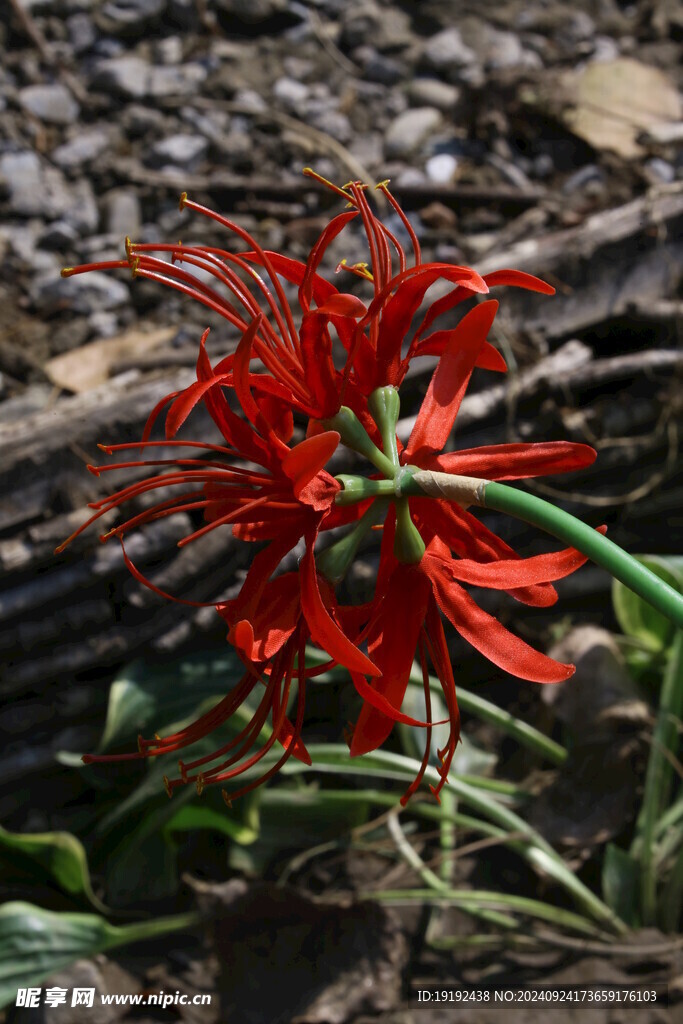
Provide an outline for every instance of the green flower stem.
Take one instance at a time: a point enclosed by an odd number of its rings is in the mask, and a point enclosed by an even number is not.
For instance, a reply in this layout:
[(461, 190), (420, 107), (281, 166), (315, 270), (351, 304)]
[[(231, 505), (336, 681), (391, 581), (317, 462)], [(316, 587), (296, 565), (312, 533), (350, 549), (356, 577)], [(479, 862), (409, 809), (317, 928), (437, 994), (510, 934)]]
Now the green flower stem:
[(368, 408), (380, 432), (384, 453), (391, 459), (395, 472), (400, 466), (397, 447), (396, 428), (400, 412), (400, 400), (398, 391), (392, 386), (388, 385), (377, 389), (370, 396), (368, 402)]
[(345, 474), (340, 474), (335, 478), (344, 488), (335, 496), (335, 504), (343, 506), (354, 504), (369, 498), (385, 497), (394, 498), (395, 494), (394, 481), (386, 479), (376, 480)]
[(382, 473), (390, 478), (394, 477), (395, 467), (391, 459), (378, 449), (353, 411), (343, 405), (335, 416), (322, 421), (322, 426), (327, 430), (333, 430), (338, 432), (343, 444), (362, 455)]
[(425, 552), (425, 544), (411, 517), (408, 499), (404, 497), (396, 500), (396, 530), (394, 544), (394, 553), (399, 562), (405, 564), (416, 564), (420, 562)]
[(515, 488), (498, 483), (472, 478), (415, 470), (411, 466), (402, 479), (402, 493), (411, 495), (424, 494), (443, 499), (453, 500), (464, 505), (472, 504), (509, 514), (539, 528), (580, 551), (681, 628), (683, 628), (683, 596), (614, 543), (573, 516), (536, 496)]
[(375, 524), (385, 517), (388, 505), (388, 500), (382, 499), (373, 502), (353, 529), (338, 541), (316, 556), (316, 565), (318, 572), (332, 583), (338, 583), (343, 579), (353, 561), (361, 543)]

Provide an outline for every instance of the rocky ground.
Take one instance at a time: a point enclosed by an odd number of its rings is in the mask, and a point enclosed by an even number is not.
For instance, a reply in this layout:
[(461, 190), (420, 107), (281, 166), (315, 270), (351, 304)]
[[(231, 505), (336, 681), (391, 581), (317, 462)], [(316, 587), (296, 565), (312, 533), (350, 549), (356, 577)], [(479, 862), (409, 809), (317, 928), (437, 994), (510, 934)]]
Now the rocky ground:
[[(0, 812), (11, 828), (37, 830), (61, 827), (61, 805), (80, 796), (73, 772), (55, 768), (55, 751), (88, 749), (100, 732), (108, 679), (120, 663), (147, 651), (159, 656), (222, 640), (212, 616), (163, 606), (131, 585), (119, 554), (88, 538), (55, 561), (51, 550), (79, 521), (97, 483), (83, 471), (98, 442), (133, 438), (158, 397), (190, 381), (200, 331), (212, 324), (212, 357), (229, 351), (235, 340), (224, 322), (183, 297), (120, 271), (61, 279), (61, 266), (121, 258), (124, 240), (226, 242), (217, 226), (178, 210), (180, 192), (232, 216), (265, 246), (303, 259), (338, 203), (300, 172), (306, 164), (333, 181), (390, 179), (393, 191), (409, 213), (427, 255), (488, 270), (511, 265), (546, 277), (559, 291), (552, 303), (512, 294), (503, 298), (497, 338), (512, 369), (508, 386), (484, 382), (465, 404), (458, 424), (464, 444), (560, 436), (598, 444), (600, 469), (576, 477), (566, 501), (591, 522), (608, 521), (611, 535), (634, 550), (683, 552), (682, 489), (676, 470), (681, 419), (680, 281), (683, 178), (680, 47), (683, 17), (675, 0), (583, 0), (570, 6), (549, 0), (391, 2), (368, 0), (5, 0), (0, 11), (0, 423), (0, 644), (2, 655), (0, 725), (9, 737), (0, 758)], [(199, 600), (215, 599), (244, 561), (228, 536), (175, 554), (181, 524), (148, 530), (134, 553), (142, 566), (162, 566), (157, 582)], [(607, 577), (589, 568), (563, 591), (567, 615), (609, 624)], [(174, 965), (86, 965), (85, 971), (128, 971), (149, 983), (156, 969), (171, 985), (180, 960)], [(366, 258), (358, 231), (334, 243), (327, 265)], [(395, 996), (371, 1008), (396, 1024), (423, 1019)], [(301, 1021), (360, 1019), (351, 1005), (334, 1017), (325, 999)], [(450, 965), (413, 961), (413, 977), (449, 977)], [(553, 620), (540, 617), (524, 633), (539, 642)], [(409, 383), (414, 401), (425, 391), (426, 371), (418, 369)], [(480, 679), (494, 699), (505, 700), (503, 683)], [(198, 988), (218, 982), (203, 963)], [(188, 955), (181, 965), (186, 986), (195, 960)], [(456, 650), (475, 680), (481, 669)], [(512, 531), (507, 539), (526, 544), (527, 534)], [(371, 564), (351, 584), (361, 590)], [(667, 1019), (647, 1009), (638, 1020)], [(595, 1021), (623, 1019), (596, 1010)]]

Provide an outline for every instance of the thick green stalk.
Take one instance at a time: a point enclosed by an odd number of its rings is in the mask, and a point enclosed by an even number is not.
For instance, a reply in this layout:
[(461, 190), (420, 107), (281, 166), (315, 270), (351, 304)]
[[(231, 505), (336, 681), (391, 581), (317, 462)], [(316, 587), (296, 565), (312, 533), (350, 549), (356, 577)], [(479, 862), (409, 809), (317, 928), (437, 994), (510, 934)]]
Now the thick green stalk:
[(343, 537), (321, 553), (316, 556), (316, 566), (319, 573), (331, 582), (336, 584), (342, 580), (352, 563), (360, 545), (376, 523), (386, 515), (388, 504), (386, 500), (374, 501), (356, 525)]
[(496, 510), (513, 516), (539, 528), (580, 551), (596, 564), (602, 567), (679, 627), (683, 629), (683, 596), (617, 545), (573, 516), (538, 497), (513, 487), (485, 480), (417, 470), (411, 467), (402, 482), (402, 493), (409, 495), (420, 494)]

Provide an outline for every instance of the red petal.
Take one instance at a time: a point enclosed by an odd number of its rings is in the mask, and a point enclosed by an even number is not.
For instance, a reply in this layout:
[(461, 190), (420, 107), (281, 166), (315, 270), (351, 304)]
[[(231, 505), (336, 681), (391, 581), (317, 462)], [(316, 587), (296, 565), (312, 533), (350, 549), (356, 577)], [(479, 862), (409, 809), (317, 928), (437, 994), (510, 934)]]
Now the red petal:
[[(388, 287), (395, 291), (387, 303), (381, 316), (377, 344), (377, 356), (380, 375), (388, 373), (387, 381), (391, 376), (391, 371), (397, 369), (403, 341), (428, 289), (439, 279), (461, 282), (468, 282), (470, 293), (487, 291), (481, 278), (470, 268), (437, 263), (422, 265), (394, 278)], [(377, 298), (370, 307), (370, 315), (377, 316), (379, 311)], [(389, 293), (386, 288), (378, 298)]]
[(598, 453), (588, 445), (563, 441), (495, 445), (424, 457), (422, 461), (422, 468), (460, 475), (471, 475), (493, 480), (504, 480), (521, 479), (574, 471), (592, 465)]
[[(376, 749), (383, 743), (393, 728), (394, 721), (403, 720), (397, 716), (405, 695), (417, 645), (418, 636), (423, 624), (431, 591), (429, 582), (417, 566), (399, 565), (393, 573), (380, 604), (377, 616), (370, 627), (368, 637), (368, 650), (382, 672), (381, 678), (374, 681), (373, 689), (395, 712), (389, 717), (384, 706), (379, 710), (376, 702), (368, 700), (361, 711), (351, 744), (351, 757)], [(354, 683), (359, 689), (359, 682), (354, 678)]]
[[(277, 738), (284, 749), (290, 751), (292, 756), (301, 762), (309, 766), (312, 765), (312, 759), (305, 746), (302, 740), (297, 736), (294, 728), (289, 720), (285, 718), (279, 730)], [(294, 746), (291, 745), (294, 740)]]
[[(509, 285), (547, 294), (554, 294), (555, 289), (538, 278), (521, 271), (511, 270), (500, 270), (483, 276), (483, 280), (488, 288), (500, 285)], [(476, 289), (466, 286), (461, 286), (433, 303), (419, 327), (415, 337), (419, 338), (426, 331), (437, 318), (471, 297)]]
[(494, 299), (479, 304), (467, 314), (452, 333), (447, 346), (432, 377), (428, 390), (420, 410), (407, 447), (407, 456), (409, 460), (419, 459), (422, 454), (442, 450), (452, 428), (472, 371), (494, 319), (498, 306)]
[(357, 296), (347, 293), (338, 293), (331, 296), (320, 306), (315, 311), (316, 313), (325, 314), (329, 316), (341, 316), (355, 318), (363, 317), (367, 312), (367, 307)]
[[(378, 712), (382, 718), (388, 718), (392, 724), (397, 722), (414, 727), (427, 728), (447, 724), (451, 719), (445, 719), (435, 722), (421, 721), (403, 713), (396, 709), (388, 699), (367, 683), (365, 677), (356, 673), (351, 673), (352, 680), (359, 694), (370, 707)], [(355, 731), (352, 745), (351, 756), (364, 753), (379, 746), (382, 741), (365, 750), (355, 748)]]
[[(294, 426), (291, 404), (271, 394), (263, 393), (255, 398), (262, 416), (278, 439), (286, 444), (292, 438)], [(253, 375), (251, 377), (253, 384)]]
[(340, 404), (339, 393), (336, 381), (337, 376), (332, 359), (332, 343), (328, 328), (326, 315), (316, 312), (304, 315), (300, 330), (300, 341), (305, 383), (312, 396), (312, 401), (317, 413), (316, 418), (323, 418), (334, 415), (338, 411)]
[(334, 500), (341, 487), (339, 483), (325, 471), (321, 470), (316, 476), (299, 490), (297, 496), (301, 503), (309, 506), (315, 511), (329, 513), (333, 506)]
[[(419, 356), (442, 356), (453, 330), (443, 330), (435, 332), (420, 342), (415, 354)], [(501, 354), (489, 342), (485, 342), (480, 354), (475, 363), (476, 367), (497, 372), (507, 372), (507, 365)]]
[[(300, 284), (299, 297), (300, 304), (303, 310), (308, 311), (312, 298), (319, 306), (321, 302), (320, 295), (315, 291), (320, 289), (319, 282), (324, 280), (315, 273), (321, 262), (328, 247), (348, 223), (358, 216), (358, 211), (354, 209), (337, 215), (326, 225), (310, 252)], [(325, 286), (329, 289), (336, 291), (325, 279)]]
[(447, 578), (442, 561), (425, 555), (422, 563), (434, 586), (434, 594), (440, 608), (463, 638), (495, 665), (517, 677), (540, 683), (554, 683), (564, 681), (575, 672), (575, 666), (562, 664), (535, 650), (509, 631), (495, 618), (482, 610), (463, 588)]
[[(449, 549), (462, 557), (486, 563), (502, 559), (517, 559), (521, 557), (513, 549), (474, 516), (454, 503), (425, 498), (421, 499), (411, 499), (411, 506), (417, 514), (420, 530), (425, 538), (436, 537), (438, 543), (445, 543)], [(557, 601), (557, 593), (550, 584), (541, 584), (531, 587), (510, 589), (506, 592), (515, 599), (525, 604), (538, 607), (549, 607)]]
[(294, 493), (297, 498), (301, 491), (318, 473), (332, 456), (338, 446), (340, 439), (339, 433), (335, 431), (327, 431), (308, 438), (296, 445), (283, 460), (282, 467), (285, 473), (294, 484)]
[[(534, 556), (524, 559), (507, 559), (484, 563), (467, 559), (449, 559), (444, 562), (444, 570), (450, 577), (470, 585), (505, 590), (524, 587), (559, 580), (569, 575), (582, 566), (589, 558), (572, 547), (560, 551)], [(602, 526), (596, 531), (602, 534), (606, 534), (606, 527)]]
[(229, 629), (228, 640), (244, 652), (249, 659), (258, 662), (266, 661), (281, 649), (297, 627), (301, 613), (298, 574), (294, 572), (285, 574), (269, 582), (264, 588), (257, 603), (252, 605), (250, 610), (244, 609), (242, 601), (238, 598), (222, 607), (221, 614), (230, 622), (231, 615), (241, 618)]
[(483, 276), (489, 288), (501, 285), (512, 286), (548, 295), (555, 295), (555, 288), (537, 277), (522, 271), (510, 269), (502, 269)]
[(358, 649), (340, 629), (332, 619), (322, 600), (319, 589), (312, 542), (307, 545), (306, 552), (300, 564), (301, 597), (302, 609), (314, 641), (338, 662), (351, 670), (375, 676), (380, 674), (376, 665)]

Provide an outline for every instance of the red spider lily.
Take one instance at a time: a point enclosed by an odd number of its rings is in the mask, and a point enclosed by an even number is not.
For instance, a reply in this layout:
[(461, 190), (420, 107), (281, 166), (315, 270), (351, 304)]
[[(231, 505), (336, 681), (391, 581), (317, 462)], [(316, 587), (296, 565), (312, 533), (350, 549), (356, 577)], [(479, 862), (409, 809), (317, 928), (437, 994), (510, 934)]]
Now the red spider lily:
[[(246, 419), (231, 411), (224, 394), (222, 374), (210, 366), (205, 350), (206, 331), (201, 340), (196, 383), (163, 399), (151, 413), (140, 442), (103, 447), (108, 453), (159, 446), (210, 453), (211, 458), (143, 459), (90, 468), (94, 474), (123, 469), (155, 469), (151, 474), (92, 504), (95, 514), (56, 550), (61, 551), (72, 539), (104, 514), (148, 492), (178, 488), (179, 493), (139, 512), (106, 533), (102, 538), (119, 537), (127, 566), (136, 579), (167, 599), (183, 601), (161, 591), (138, 570), (126, 553), (123, 538), (129, 530), (177, 512), (202, 511), (207, 524), (180, 541), (180, 547), (220, 526), (230, 525), (240, 540), (269, 542), (255, 557), (238, 597), (217, 607), (230, 626), (229, 637), (248, 668), (240, 683), (212, 710), (175, 735), (149, 740), (140, 738), (138, 752), (119, 755), (85, 755), (86, 763), (146, 758), (179, 751), (211, 733), (236, 713), (261, 682), (266, 687), (251, 721), (221, 749), (188, 764), (180, 763), (181, 779), (165, 781), (170, 795), (177, 786), (193, 780), (200, 791), (205, 784), (224, 783), (253, 768), (278, 741), (285, 753), (264, 776), (236, 791), (239, 796), (271, 776), (290, 755), (311, 763), (300, 737), (304, 711), (306, 670), (303, 650), (309, 637), (323, 647), (333, 661), (358, 672), (377, 675), (376, 665), (353, 644), (338, 623), (339, 615), (331, 585), (318, 574), (313, 552), (317, 536), (331, 512), (340, 485), (322, 469), (338, 445), (339, 435), (333, 431), (317, 434), (290, 448), (277, 433), (269, 419), (267, 406), (254, 400), (242, 355), (259, 324), (246, 331), (235, 358), (233, 384)], [(226, 445), (177, 440), (174, 435), (199, 401), (204, 403), (223, 436)], [(281, 562), (303, 537), (307, 546), (298, 571), (271, 579)], [(298, 709), (294, 726), (285, 715), (297, 658)], [(148, 439), (154, 424), (166, 404), (166, 439), (157, 442)], [(253, 750), (270, 714), (272, 735), (260, 749)], [(237, 464), (247, 458), (253, 467)]]
[[(333, 417), (343, 403), (351, 407), (371, 431), (373, 426), (366, 412), (366, 399), (377, 387), (389, 384), (399, 387), (414, 356), (442, 353), (450, 331), (438, 331), (424, 335), (438, 316), (490, 286), (508, 284), (552, 295), (554, 289), (533, 276), (514, 270), (499, 271), (483, 278), (470, 268), (441, 263), (423, 263), (419, 244), (412, 226), (384, 182), (377, 186), (399, 216), (411, 240), (413, 266), (397, 238), (369, 206), (364, 186), (356, 181), (340, 189), (307, 169), (306, 173), (332, 189), (353, 207), (334, 217), (321, 234), (305, 263), (263, 249), (249, 233), (231, 220), (182, 196), (181, 205), (220, 224), (250, 248), (237, 254), (218, 247), (177, 244), (127, 244), (127, 259), (89, 264), (63, 270), (65, 276), (103, 269), (130, 268), (135, 276), (157, 281), (193, 298), (222, 316), (244, 336), (257, 323), (242, 351), (242, 379), (254, 390), (257, 404), (281, 409), (287, 423), (292, 408), (318, 420)], [(317, 273), (329, 246), (350, 222), (361, 217), (371, 262), (338, 266), (372, 282), (373, 297), (368, 307), (356, 296), (338, 290)], [(413, 320), (431, 286), (441, 279), (454, 285), (453, 289), (430, 307), (404, 356), (403, 351)], [(505, 362), (494, 347), (485, 343), (476, 365), (504, 372)], [(217, 368), (225, 386), (234, 386), (236, 353), (223, 360)], [(299, 314), (293, 312), (283, 289), (282, 280), (298, 286)], [(334, 366), (331, 326), (345, 351), (343, 367)], [(252, 373), (249, 362), (259, 358), (267, 373)]]
[[(314, 543), (328, 516), (333, 526), (341, 520), (334, 514), (333, 501), (341, 486), (322, 469), (339, 444), (339, 435), (332, 430), (310, 437), (290, 449), (276, 434), (265, 413), (253, 399), (248, 383), (240, 384), (239, 352), (237, 357), (235, 388), (248, 419), (244, 420), (231, 410), (222, 391), (221, 375), (210, 367), (205, 350), (206, 331), (200, 346), (197, 382), (183, 391), (165, 397), (150, 415), (141, 441), (104, 447), (106, 453), (152, 447), (195, 448), (225, 457), (221, 460), (190, 458), (136, 460), (89, 468), (95, 475), (114, 470), (164, 467), (164, 472), (153, 473), (90, 505), (96, 512), (56, 550), (61, 552), (75, 537), (104, 514), (150, 492), (171, 487), (181, 492), (139, 512), (103, 535), (102, 540), (115, 536), (121, 540), (131, 529), (178, 512), (202, 511), (206, 524), (178, 542), (180, 547), (220, 526), (231, 525), (235, 536), (246, 541), (269, 541), (267, 547), (256, 556), (237, 602), (246, 610), (259, 602), (266, 584), (287, 553), (304, 537), (307, 551), (301, 563), (301, 609), (310, 634), (323, 645), (333, 659), (356, 670), (376, 673), (375, 665), (350, 642), (331, 617), (322, 598), (313, 555)], [(175, 433), (199, 401), (205, 404), (226, 442), (226, 446), (175, 439)], [(165, 441), (149, 441), (151, 429), (162, 408), (168, 404)], [(124, 552), (126, 563), (135, 578), (163, 596), (171, 598), (143, 576)], [(248, 468), (237, 464), (246, 458), (258, 468)]]
[[(470, 268), (423, 262), (416, 234), (385, 183), (378, 186), (406, 229), (413, 249), (410, 261), (396, 236), (372, 210), (361, 183), (333, 190), (352, 207), (330, 220), (304, 263), (265, 250), (239, 225), (183, 197), (180, 204), (217, 222), (249, 248), (241, 254), (210, 246), (127, 244), (127, 260), (70, 268), (66, 274), (120, 267), (178, 290), (222, 315), (241, 335), (235, 351), (213, 367), (201, 338), (195, 383), (163, 399), (151, 413), (139, 443), (110, 446), (105, 452), (170, 446), (179, 454), (175, 459), (143, 459), (90, 469), (97, 474), (113, 469), (155, 470), (92, 506), (96, 513), (76, 533), (106, 513), (150, 491), (177, 491), (107, 532), (121, 541), (128, 530), (179, 511), (202, 514), (206, 523), (181, 541), (181, 545), (226, 524), (244, 542), (266, 542), (252, 563), (238, 597), (217, 606), (246, 670), (240, 682), (214, 709), (175, 735), (140, 741), (138, 753), (86, 760), (151, 757), (182, 750), (229, 720), (254, 692), (260, 697), (250, 722), (219, 750), (180, 766), (180, 778), (166, 781), (169, 794), (179, 785), (226, 783), (252, 770), (278, 742), (285, 752), (257, 781), (246, 782), (231, 798), (246, 792), (273, 774), (290, 755), (311, 763), (301, 738), (306, 682), (317, 671), (305, 667), (304, 648), (310, 639), (348, 670), (364, 703), (350, 744), (353, 756), (379, 747), (397, 721), (426, 729), (427, 743), (421, 767), (403, 802), (419, 787), (428, 764), (432, 726), (429, 689), (430, 663), (442, 686), (451, 731), (440, 755), (438, 794), (445, 781), (459, 738), (459, 712), (442, 617), (495, 665), (521, 678), (544, 683), (565, 680), (574, 670), (538, 653), (479, 608), (462, 584), (502, 589), (523, 603), (544, 607), (558, 599), (552, 583), (577, 569), (586, 559), (573, 549), (525, 560), (461, 506), (441, 499), (400, 496), (401, 466), (502, 481), (569, 471), (590, 465), (596, 454), (589, 446), (559, 442), (503, 445), (443, 453), (474, 367), (505, 371), (503, 359), (487, 339), (499, 304), (489, 300), (474, 306), (452, 330), (432, 329), (440, 316), (502, 283), (549, 294), (554, 290), (537, 278), (512, 270), (481, 277)], [(364, 515), (373, 499), (346, 507), (335, 505), (341, 486), (323, 469), (341, 439), (324, 421), (339, 427), (346, 444), (369, 457), (392, 481), (394, 507), (386, 519), (374, 601), (351, 609), (338, 605), (331, 581), (370, 519)], [(414, 357), (434, 354), (440, 358), (406, 448), (395, 438), (395, 420), (387, 432), (378, 395), (395, 395)], [(331, 243), (358, 217), (365, 231), (370, 263), (344, 267), (373, 286), (369, 303), (336, 288), (317, 273)], [(176, 435), (198, 403), (207, 408), (225, 444), (176, 440)], [(422, 668), (427, 720), (422, 723), (400, 711), (416, 651)], [(316, 542), (321, 531), (353, 523), (352, 544), (316, 559)], [(431, 287), (442, 280), (451, 290), (431, 304), (414, 331), (413, 324)], [(305, 551), (297, 570), (276, 575), (284, 557), (303, 540)], [(292, 446), (295, 412), (309, 417), (306, 440)], [(165, 411), (165, 440), (150, 441), (154, 423)], [(284, 281), (298, 288), (298, 312), (286, 300)], [(131, 562), (123, 549), (127, 566), (138, 580), (163, 595)], [(294, 724), (285, 711), (295, 686), (299, 694)], [(359, 420), (362, 437), (357, 446), (349, 422)], [(333, 332), (340, 343), (341, 365), (335, 365)], [(271, 736), (259, 747), (261, 733), (270, 718)], [(234, 412), (225, 392), (232, 391), (241, 411)], [(184, 448), (193, 446), (200, 457), (184, 458)]]
[[(400, 712), (416, 649), (419, 653), (424, 679), (428, 678), (427, 653), (440, 680), (449, 714), (450, 736), (440, 755), (440, 784), (432, 790), (437, 795), (446, 778), (459, 736), (459, 719), (454, 681), (443, 634), (442, 615), (448, 619), (461, 636), (497, 666), (515, 676), (542, 684), (566, 680), (575, 670), (533, 649), (478, 606), (461, 584), (501, 589), (528, 605), (548, 606), (558, 599), (551, 582), (565, 577), (583, 565), (587, 558), (574, 549), (522, 559), (506, 544), (457, 503), (424, 497), (408, 500), (426, 550), (406, 565), (396, 557), (394, 516), (385, 525), (373, 614), (366, 629), (369, 654), (382, 672), (371, 684), (353, 671), (351, 675), (364, 703), (351, 743), (351, 755), (363, 754), (382, 745), (396, 721), (428, 727), (426, 751), (418, 776), (403, 798), (404, 803), (420, 784), (428, 763), (432, 724), (415, 722)], [(502, 445), (439, 455), (450, 434), (461, 402), (494, 317), (498, 303), (489, 300), (475, 307), (449, 335), (407, 445), (398, 457), (402, 465), (494, 480), (516, 479), (574, 470), (592, 464), (597, 453), (586, 445), (562, 442)], [(424, 686), (429, 717), (428, 682)]]
[[(590, 466), (596, 458), (596, 451), (588, 445), (566, 442), (548, 442), (537, 444), (505, 444), (447, 453), (441, 452), (451, 432), (474, 367), (495, 315), (498, 303), (486, 300), (469, 312), (450, 335), (431, 381), (406, 447), (399, 455), (401, 463), (415, 465), (422, 469), (494, 480), (522, 479), (572, 471)], [(410, 501), (425, 543), (438, 536), (459, 557), (486, 563), (502, 559), (507, 561), (519, 557), (508, 545), (484, 526), (478, 519), (454, 502), (417, 498)], [(508, 588), (511, 595), (526, 603), (545, 607), (557, 600), (556, 592), (547, 582)]]

